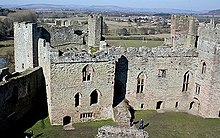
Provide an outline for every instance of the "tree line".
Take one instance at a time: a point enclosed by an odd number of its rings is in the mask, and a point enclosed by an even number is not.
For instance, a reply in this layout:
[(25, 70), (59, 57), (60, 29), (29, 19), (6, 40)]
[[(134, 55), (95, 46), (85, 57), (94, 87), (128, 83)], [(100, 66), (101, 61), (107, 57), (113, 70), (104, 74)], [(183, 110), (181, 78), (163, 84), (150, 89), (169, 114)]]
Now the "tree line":
[(37, 16), (35, 12), (34, 11), (26, 10), (14, 10), (14, 11), (6, 9), (0, 9), (0, 15), (3, 15), (1, 16), (0, 17), (0, 38), (4, 39), (4, 38), (13, 36), (13, 31), (14, 33), (13, 27), (13, 23), (16, 22), (21, 22), (25, 21), (30, 22), (36, 22), (37, 20)]

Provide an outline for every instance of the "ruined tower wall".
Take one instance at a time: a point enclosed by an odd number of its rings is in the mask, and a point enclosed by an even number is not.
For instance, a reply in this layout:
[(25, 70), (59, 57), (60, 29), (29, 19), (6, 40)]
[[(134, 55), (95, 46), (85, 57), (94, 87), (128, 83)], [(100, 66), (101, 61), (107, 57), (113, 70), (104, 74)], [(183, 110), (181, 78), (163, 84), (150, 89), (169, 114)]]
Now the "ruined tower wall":
[(193, 47), (197, 47), (195, 46), (197, 39), (196, 39), (198, 27), (198, 21), (195, 17), (191, 16), (173, 15), (171, 18), (171, 39), (166, 41), (167, 44), (171, 44), (173, 46), (178, 46)]
[[(61, 26), (63, 27), (59, 26), (50, 26), (48, 25), (43, 27), (50, 33), (51, 37), (51, 46), (55, 47), (57, 46), (69, 44), (73, 43), (76, 44), (83, 44), (84, 35), (83, 33), (87, 31), (85, 30), (88, 28), (81, 26), (67, 26), (69, 27)], [(77, 34), (78, 32), (76, 31), (81, 31), (82, 33), (83, 34)]]
[[(51, 111), (50, 116), (51, 114), (51, 123), (54, 124), (59, 124), (59, 125), (63, 124), (63, 119), (66, 115), (71, 117), (71, 122), (81, 122), (91, 120), (103, 119), (107, 119), (112, 118), (113, 91), (113, 85), (114, 65), (110, 62), (96, 62), (98, 63), (90, 62), (84, 62), (79, 63), (69, 62), (53, 62), (51, 65), (51, 101), (50, 105)], [(90, 76), (90, 80), (83, 80), (83, 69), (89, 65), (92, 72)], [(91, 94), (95, 89), (98, 94), (98, 100), (96, 104), (90, 105), (91, 99)], [(78, 92), (79, 96), (79, 106), (75, 107), (76, 103), (75, 98)]]
[(220, 65), (219, 46), (220, 38), (218, 34), (220, 31), (220, 27), (219, 25), (215, 26), (214, 24), (207, 24), (200, 27), (199, 32), (199, 42), (198, 49), (199, 53), (198, 66), (199, 64), (198, 69), (196, 73), (196, 78), (197, 78), (195, 83), (199, 85), (200, 87), (200, 92), (194, 95), (200, 102), (200, 105), (201, 115), (208, 118), (215, 118), (219, 117), (220, 105), (220, 84), (219, 86), (220, 78)]
[(88, 21), (88, 46), (99, 46), (100, 44), (101, 39), (102, 35), (102, 28), (103, 20), (102, 16), (91, 16), (93, 15), (89, 16)]
[(27, 23), (23, 22), (19, 23), (15, 22), (17, 23), (14, 23), (14, 45), (15, 63), (15, 71), (21, 72), (28, 68), (32, 68), (38, 66), (37, 53), (38, 55), (37, 48), (37, 33), (36, 28), (37, 30), (37, 25), (33, 23)]
[(20, 119), (32, 109), (37, 110), (37, 109), (33, 107), (37, 107), (41, 108), (41, 103), (43, 102), (42, 100), (39, 104), (39, 98), (44, 98), (38, 96), (42, 96), (45, 91), (44, 78), (42, 74), (42, 68), (38, 67), (37, 67), (33, 69), (29, 69), (25, 71), (20, 74), (11, 76), (11, 77), (7, 76), (7, 81), (1, 81), (0, 84), (0, 125), (0, 132), (7, 130), (8, 128), (12, 126)]
[[(173, 47), (162, 47), (152, 48), (142, 47), (140, 48), (127, 48), (129, 49), (121, 48), (117, 48), (110, 50), (116, 57), (120, 59), (121, 55), (124, 55), (128, 62), (128, 65), (125, 65), (128, 69), (126, 76), (127, 80), (125, 86), (126, 84), (126, 97), (129, 101), (129, 104), (136, 109), (156, 109), (157, 102), (162, 101), (161, 109), (171, 111), (183, 111), (188, 112), (189, 108), (190, 102), (193, 98), (192, 94), (194, 90), (195, 71), (197, 68), (197, 64), (198, 54), (195, 49), (192, 49), (180, 47), (179, 48)], [(142, 93), (137, 93), (137, 83), (138, 77), (142, 72), (144, 75), (144, 89)], [(190, 73), (190, 78), (188, 88), (188, 90), (183, 92), (182, 90), (183, 86), (184, 74), (189, 71)], [(161, 77), (161, 70), (165, 70), (165, 77)], [(122, 80), (126, 78), (122, 75), (117, 75), (120, 77), (116, 79)], [(178, 102), (178, 106), (175, 108), (176, 102)], [(127, 68), (125, 67), (119, 67), (122, 68)]]
[(51, 46), (50, 48), (50, 43), (46, 42), (46, 40), (41, 38), (38, 41), (38, 49), (39, 55), (38, 53), (39, 57), (38, 55), (39, 66), (43, 68), (43, 74), (45, 78), (46, 87), (46, 91), (48, 107), (48, 111), (50, 120), (51, 120), (51, 114), (50, 116), (51, 111), (50, 107), (51, 99), (51, 68), (50, 64), (51, 64), (50, 56), (51, 52), (50, 53)]

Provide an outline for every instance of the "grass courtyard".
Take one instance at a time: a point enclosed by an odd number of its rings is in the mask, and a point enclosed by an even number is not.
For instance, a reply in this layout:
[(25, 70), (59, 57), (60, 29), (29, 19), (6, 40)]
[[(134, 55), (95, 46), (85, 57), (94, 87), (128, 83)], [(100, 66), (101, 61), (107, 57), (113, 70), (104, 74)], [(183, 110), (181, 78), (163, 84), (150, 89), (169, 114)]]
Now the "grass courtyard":
[[(148, 110), (144, 111), (135, 111), (135, 118), (134, 122), (139, 121), (137, 120), (143, 119), (145, 124), (150, 124), (144, 128), (149, 134), (150, 138), (216, 138), (220, 137), (220, 119), (206, 119), (184, 113), (169, 112), (167, 113), (158, 113), (155, 111)], [(97, 133), (98, 128), (104, 125), (117, 125), (112, 120), (96, 121), (95, 122), (81, 123), (74, 124), (75, 130), (71, 131), (64, 131), (61, 126), (51, 126), (47, 117), (46, 119), (38, 121), (33, 127), (29, 128), (26, 132), (33, 130), (34, 134), (34, 137), (45, 138), (94, 138)], [(138, 128), (139, 123), (135, 124)]]

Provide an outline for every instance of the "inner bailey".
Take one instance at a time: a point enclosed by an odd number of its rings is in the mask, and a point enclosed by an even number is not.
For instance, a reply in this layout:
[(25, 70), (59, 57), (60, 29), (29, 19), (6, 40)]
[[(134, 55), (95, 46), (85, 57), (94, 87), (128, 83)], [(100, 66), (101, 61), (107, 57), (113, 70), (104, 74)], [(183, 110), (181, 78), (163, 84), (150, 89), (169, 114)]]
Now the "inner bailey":
[[(52, 47), (51, 43), (43, 37), (39, 35), (37, 39), (38, 41), (38, 63), (43, 69), (44, 77), (45, 75), (50, 122), (54, 125), (65, 125), (69, 123), (81, 122), (93, 120), (114, 118), (114, 110), (124, 99), (128, 100), (130, 105), (136, 109), (151, 109), (161, 111), (180, 111), (208, 118), (220, 118), (220, 94), (219, 83), (220, 73), (219, 55), (220, 53), (218, 33), (220, 28), (218, 24), (209, 24), (200, 25), (199, 29), (192, 34), (196, 41), (184, 40), (185, 45), (172, 47), (166, 46), (151, 48), (144, 47), (136, 48), (113, 47), (104, 49), (95, 53), (91, 53), (85, 50), (74, 49), (64, 52)], [(94, 32), (101, 36), (101, 31)], [(14, 47), (21, 47), (20, 44)], [(30, 43), (34, 42), (30, 38)], [(31, 28), (22, 28), (29, 30)], [(45, 33), (36, 33), (40, 35)], [(24, 41), (20, 35), (21, 41)], [(88, 42), (86, 46), (90, 46)]]

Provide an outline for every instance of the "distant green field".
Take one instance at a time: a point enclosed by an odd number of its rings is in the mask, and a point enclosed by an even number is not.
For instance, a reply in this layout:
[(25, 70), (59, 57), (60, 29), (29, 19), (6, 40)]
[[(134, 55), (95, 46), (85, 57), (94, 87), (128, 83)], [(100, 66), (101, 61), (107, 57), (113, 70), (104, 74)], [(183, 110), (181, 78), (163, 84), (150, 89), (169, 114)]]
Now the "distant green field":
[(161, 46), (163, 43), (163, 41), (152, 41), (148, 40), (144, 41), (140, 40), (107, 40), (107, 42), (110, 46), (114, 46), (129, 47), (139, 47), (143, 46), (152, 47)]
[[(220, 134), (220, 119), (205, 119), (185, 113), (172, 112), (164, 113), (158, 113), (155, 111), (148, 110), (146, 111), (135, 111), (135, 118), (134, 122), (136, 122), (143, 118), (145, 126), (148, 122), (150, 124), (144, 128), (149, 134), (150, 138), (219, 138)], [(34, 134), (34, 137), (45, 138), (94, 138), (97, 133), (98, 128), (104, 125), (113, 125), (117, 124), (110, 120), (90, 122), (86, 123), (80, 123), (74, 124), (75, 130), (71, 131), (64, 131), (61, 126), (51, 126), (47, 117), (44, 121), (38, 121), (33, 127), (28, 129), (26, 132), (33, 130)], [(137, 129), (139, 126), (139, 122), (136, 125)]]

